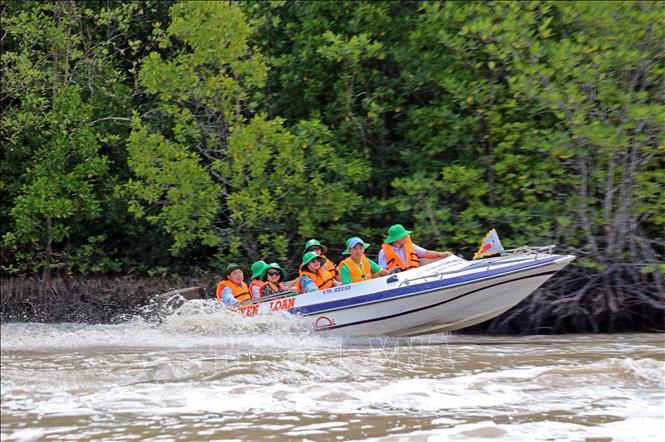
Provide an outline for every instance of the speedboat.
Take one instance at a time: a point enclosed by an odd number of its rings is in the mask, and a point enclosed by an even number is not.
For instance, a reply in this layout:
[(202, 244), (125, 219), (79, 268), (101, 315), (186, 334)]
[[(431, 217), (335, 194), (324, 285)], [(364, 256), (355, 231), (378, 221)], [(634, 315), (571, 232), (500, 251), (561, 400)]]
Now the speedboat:
[(398, 273), (360, 282), (294, 296), (282, 294), (234, 308), (246, 317), (282, 311), (311, 318), (313, 329), (328, 334), (354, 336), (382, 336), (405, 337), (458, 330), (495, 318), (521, 302), (556, 273), (576, 258), (571, 255), (552, 254), (553, 245), (548, 247), (515, 249), (512, 254), (479, 260), (467, 260), (455, 255)]

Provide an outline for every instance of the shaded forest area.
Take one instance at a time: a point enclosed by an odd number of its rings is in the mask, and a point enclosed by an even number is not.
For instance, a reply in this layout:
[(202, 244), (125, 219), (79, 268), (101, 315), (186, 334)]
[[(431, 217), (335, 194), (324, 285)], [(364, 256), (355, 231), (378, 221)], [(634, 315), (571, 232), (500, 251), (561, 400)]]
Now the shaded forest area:
[[(220, 272), (230, 260), (248, 264), (258, 259), (280, 262), (294, 277), (305, 240), (316, 237), (329, 247), (331, 259), (339, 258), (347, 237), (357, 234), (375, 245), (369, 252), (375, 254), (388, 226), (398, 222), (414, 230), (413, 241), (427, 248), (451, 251), (470, 259), (485, 231), (496, 228), (506, 246), (558, 244), (557, 252), (576, 254), (576, 262), (523, 304), (480, 328), (494, 333), (665, 330), (665, 97), (665, 4), (661, 2), (434, 2), (406, 1), (350, 2), (147, 2), (80, 1), (3, 1), (0, 7), (2, 63), (0, 197), (0, 268), (3, 320), (107, 320), (146, 303), (149, 285), (155, 293)], [(34, 313), (57, 298), (70, 305)]]

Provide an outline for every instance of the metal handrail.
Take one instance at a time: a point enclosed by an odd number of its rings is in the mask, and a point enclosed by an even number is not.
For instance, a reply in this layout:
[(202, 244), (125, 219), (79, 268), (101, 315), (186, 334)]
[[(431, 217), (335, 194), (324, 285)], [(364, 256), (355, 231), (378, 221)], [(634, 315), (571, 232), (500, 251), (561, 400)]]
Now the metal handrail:
[(471, 268), (477, 268), (487, 266), (488, 271), (493, 264), (515, 257), (517, 255), (535, 255), (533, 260), (536, 260), (538, 255), (544, 253), (551, 253), (556, 246), (557, 245), (547, 245), (549, 246), (532, 247), (528, 246), (524, 246), (514, 249), (508, 249), (504, 251), (505, 254), (496, 258), (488, 259), (487, 263), (478, 262), (479, 265), (471, 265), (462, 269), (452, 271), (442, 272), (422, 276), (410, 279), (406, 279), (399, 284), (398, 287), (406, 286), (410, 285), (413, 281), (430, 278), (438, 278), (440, 281), (446, 275), (457, 273), (461, 270), (468, 270)]
[(527, 246), (525, 245), (518, 248), (512, 249), (507, 249), (504, 251), (505, 255), (513, 256), (519, 254), (528, 254), (551, 253), (557, 245), (553, 244), (551, 245), (535, 247)]
[(460, 271), (459, 269), (454, 271), (441, 272), (433, 274), (427, 275), (422, 276), (410, 279), (406, 279), (400, 283), (398, 287), (400, 287), (404, 285), (406, 286), (410, 285), (411, 282), (416, 281), (421, 279), (432, 278), (438, 277), (439, 281), (441, 278), (442, 280), (444, 275), (453, 274), (453, 273), (457, 273)]
[(241, 306), (245, 306), (259, 304), (273, 300), (277, 299), (281, 299), (286, 297), (298, 295), (290, 290), (281, 290), (283, 291), (276, 292), (268, 296), (258, 298), (258, 300), (254, 299), (248, 300), (236, 305)]

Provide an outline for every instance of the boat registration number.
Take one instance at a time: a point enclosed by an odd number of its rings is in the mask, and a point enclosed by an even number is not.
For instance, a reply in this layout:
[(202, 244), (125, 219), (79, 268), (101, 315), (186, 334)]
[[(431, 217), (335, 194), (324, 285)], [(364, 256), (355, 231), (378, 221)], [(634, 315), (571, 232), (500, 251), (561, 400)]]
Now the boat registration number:
[(327, 294), (345, 291), (350, 290), (351, 286), (350, 284), (346, 284), (348, 285), (344, 285), (327, 289), (322, 292), (323, 294)]

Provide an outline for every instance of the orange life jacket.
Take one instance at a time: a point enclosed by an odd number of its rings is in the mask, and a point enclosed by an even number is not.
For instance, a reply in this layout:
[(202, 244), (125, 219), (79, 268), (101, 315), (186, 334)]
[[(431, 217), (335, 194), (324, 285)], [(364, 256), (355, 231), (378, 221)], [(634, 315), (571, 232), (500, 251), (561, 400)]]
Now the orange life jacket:
[(404, 263), (389, 243), (382, 243), (382, 249), (385, 255), (387, 266), (386, 270), (390, 270), (395, 267), (399, 267), (403, 270), (419, 267), (420, 265), (420, 259), (417, 254), (411, 241), (410, 236), (407, 236), (406, 242), (403, 246), (407, 263)]
[[(325, 259), (326, 263), (322, 264), (321, 269), (326, 270), (332, 274), (336, 278), (338, 277), (339, 273), (338, 269), (331, 260), (330, 260), (324, 255), (320, 255), (321, 257)], [(301, 261), (300, 265), (301, 267), (305, 264)]]
[(216, 296), (219, 302), (222, 302), (222, 292), (225, 286), (231, 288), (233, 296), (237, 302), (242, 302), (253, 299), (252, 298), (248, 287), (243, 281), (240, 286), (229, 280), (223, 280), (218, 283), (216, 291)]
[(353, 283), (372, 279), (372, 275), (371, 268), (369, 261), (366, 256), (362, 255), (360, 265), (354, 261), (350, 257), (344, 260), (339, 264), (339, 268), (345, 265), (348, 266)]
[(257, 293), (260, 296), (262, 288), (266, 283), (257, 278), (258, 279), (253, 279), (250, 283), (248, 288), (250, 294), (253, 298), (253, 289), (254, 287), (258, 287)]
[(326, 258), (326, 263), (321, 267), (325, 270), (326, 270), (331, 273), (335, 277), (337, 277), (339, 273), (337, 268), (331, 260), (324, 256), (325, 260)]
[(321, 290), (333, 287), (334, 283), (334, 274), (326, 270), (320, 268), (316, 274), (311, 272), (308, 270), (301, 270), (298, 278), (296, 283), (296, 287), (299, 293), (303, 293), (301, 283), (302, 276), (306, 275), (311, 278), (320, 290)]

